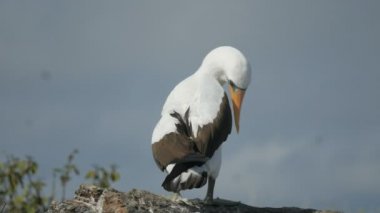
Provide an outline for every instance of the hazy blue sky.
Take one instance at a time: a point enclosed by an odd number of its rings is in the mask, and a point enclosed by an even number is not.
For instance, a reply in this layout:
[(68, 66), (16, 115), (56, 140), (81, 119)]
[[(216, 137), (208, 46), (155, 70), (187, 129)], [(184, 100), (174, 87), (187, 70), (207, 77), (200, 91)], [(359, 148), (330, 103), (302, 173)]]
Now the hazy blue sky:
[[(135, 1), (48, 1), (0, 0), (0, 155), (13, 154), (18, 156), (31, 155), (40, 163), (40, 178), (50, 182), (52, 168), (63, 164), (67, 155), (76, 147), (81, 151), (75, 160), (83, 172), (95, 164), (106, 166), (117, 162), (123, 178), (115, 187), (126, 192), (132, 188), (146, 189), (161, 194), (166, 194), (160, 185), (164, 177), (152, 159), (150, 141), (152, 132), (166, 97), (175, 84), (195, 71), (203, 58), (212, 49), (221, 45), (232, 45), (241, 50), (251, 62), (253, 69), (251, 85), (247, 92), (242, 112), (240, 135), (234, 132), (224, 146), (222, 169), (216, 185), (215, 194), (220, 197), (242, 201), (255, 206), (293, 206), (350, 211), (380, 212), (380, 176), (380, 1), (322, 0), (244, 1)], [(183, 193), (187, 197), (204, 197), (205, 189)], [(69, 195), (84, 180), (79, 178), (71, 182)]]

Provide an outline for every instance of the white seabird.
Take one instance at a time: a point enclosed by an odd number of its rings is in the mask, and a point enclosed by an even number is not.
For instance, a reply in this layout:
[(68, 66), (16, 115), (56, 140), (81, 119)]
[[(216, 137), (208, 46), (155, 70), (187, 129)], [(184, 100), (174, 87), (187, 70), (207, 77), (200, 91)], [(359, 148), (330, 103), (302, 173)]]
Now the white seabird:
[(235, 126), (238, 133), (241, 107), (245, 92), (250, 83), (251, 75), (251, 67), (245, 56), (237, 49), (227, 46), (222, 46), (211, 51), (204, 59), (198, 70), (175, 87), (168, 96), (161, 113), (161, 117), (153, 131), (152, 140), (152, 146), (153, 156), (159, 168), (168, 173), (162, 185), (167, 191), (178, 193), (183, 190), (202, 187), (208, 180), (208, 190), (205, 198), (205, 202), (213, 202), (213, 194), (215, 181), (218, 176), (221, 165), (221, 145), (226, 140), (232, 129), (232, 115), (228, 98), (222, 86), (227, 83), (233, 107)]

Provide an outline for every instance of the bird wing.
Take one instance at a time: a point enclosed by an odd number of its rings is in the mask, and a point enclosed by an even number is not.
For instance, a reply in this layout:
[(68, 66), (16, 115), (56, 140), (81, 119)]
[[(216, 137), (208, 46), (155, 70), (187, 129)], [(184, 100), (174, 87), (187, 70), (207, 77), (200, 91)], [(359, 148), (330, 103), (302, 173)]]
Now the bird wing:
[[(205, 123), (201, 124), (197, 123), (197, 119), (190, 119), (193, 126), (197, 125), (196, 131), (194, 131), (193, 140), (197, 147), (197, 148), (201, 154), (209, 158), (211, 158), (216, 150), (217, 150), (222, 143), (226, 140), (228, 136), (231, 132), (232, 126), (232, 115), (227, 96), (224, 92), (223, 98), (222, 98), (218, 109), (213, 110), (218, 110), (212, 122)], [(191, 116), (191, 110), (190, 113)]]
[(158, 167), (163, 171), (167, 165), (174, 163), (197, 162), (203, 163), (207, 161), (206, 157), (197, 151), (197, 147), (192, 139), (185, 135), (178, 132), (179, 131), (174, 131), (164, 135), (161, 139), (154, 143), (152, 145), (153, 156)]

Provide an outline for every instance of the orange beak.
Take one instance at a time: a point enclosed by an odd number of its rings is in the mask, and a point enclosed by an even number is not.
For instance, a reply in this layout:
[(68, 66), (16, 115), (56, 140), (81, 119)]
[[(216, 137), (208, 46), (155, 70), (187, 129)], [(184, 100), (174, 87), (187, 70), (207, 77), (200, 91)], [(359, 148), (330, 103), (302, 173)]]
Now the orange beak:
[(233, 85), (234, 84), (229, 84), (229, 90), (232, 101), (234, 114), (235, 128), (236, 126), (237, 133), (239, 133), (239, 127), (240, 113), (243, 100), (245, 92), (245, 90), (239, 88)]

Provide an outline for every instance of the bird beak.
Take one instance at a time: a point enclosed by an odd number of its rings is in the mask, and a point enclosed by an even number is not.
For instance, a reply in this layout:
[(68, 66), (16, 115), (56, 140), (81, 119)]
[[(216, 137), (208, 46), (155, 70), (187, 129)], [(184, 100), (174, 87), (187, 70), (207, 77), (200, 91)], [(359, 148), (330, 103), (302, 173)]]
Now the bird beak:
[(239, 133), (239, 127), (240, 113), (243, 100), (245, 92), (245, 90), (241, 89), (230, 83), (229, 86), (229, 90), (232, 101), (234, 114), (235, 128), (236, 126), (237, 133)]

